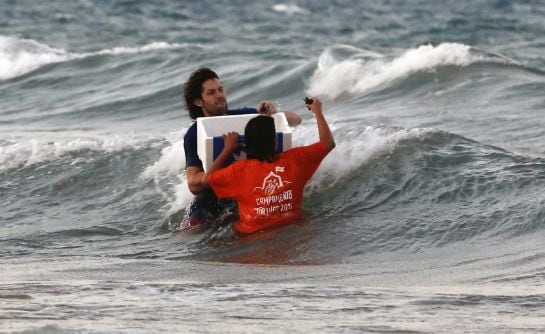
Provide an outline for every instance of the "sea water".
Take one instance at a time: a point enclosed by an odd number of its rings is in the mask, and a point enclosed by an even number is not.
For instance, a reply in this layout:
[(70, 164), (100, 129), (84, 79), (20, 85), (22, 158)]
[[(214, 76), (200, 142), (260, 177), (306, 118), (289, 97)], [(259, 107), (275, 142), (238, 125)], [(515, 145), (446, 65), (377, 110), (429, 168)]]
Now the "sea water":
[[(545, 48), (545, 2), (539, 1), (480, 0), (476, 1), (254, 1), (7, 1), (0, 4), (0, 333), (284, 333), (542, 333), (545, 329)], [(303, 96), (320, 96), (337, 143), (306, 188), (302, 221), (246, 236), (233, 235), (229, 226), (215, 226), (193, 233), (179, 231), (191, 195), (186, 186), (183, 135), (192, 122), (182, 102), (183, 83), (192, 71), (204, 65), (215, 70), (224, 82), (230, 108), (253, 106), (265, 99), (302, 116), (304, 122), (292, 130), (294, 147), (317, 141), (316, 123), (301, 101)]]

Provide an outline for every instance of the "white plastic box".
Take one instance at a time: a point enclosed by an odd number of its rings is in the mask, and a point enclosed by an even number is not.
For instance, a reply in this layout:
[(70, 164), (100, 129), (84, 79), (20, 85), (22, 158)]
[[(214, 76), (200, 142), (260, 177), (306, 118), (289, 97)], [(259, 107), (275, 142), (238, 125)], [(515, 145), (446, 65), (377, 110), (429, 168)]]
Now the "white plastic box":
[[(223, 148), (223, 135), (231, 131), (237, 132), (241, 135), (243, 140), (244, 131), (245, 127), (249, 120), (257, 116), (257, 114), (249, 114), (245, 115), (222, 116), (206, 117), (201, 117), (197, 119), (197, 152), (203, 164), (203, 168), (206, 172), (213, 162), (221, 152)], [(278, 141), (277, 142), (277, 152), (285, 151), (291, 148), (292, 144), (292, 133), (284, 113), (280, 112), (273, 114)], [(246, 153), (238, 154), (234, 153), (235, 160), (244, 159)]]

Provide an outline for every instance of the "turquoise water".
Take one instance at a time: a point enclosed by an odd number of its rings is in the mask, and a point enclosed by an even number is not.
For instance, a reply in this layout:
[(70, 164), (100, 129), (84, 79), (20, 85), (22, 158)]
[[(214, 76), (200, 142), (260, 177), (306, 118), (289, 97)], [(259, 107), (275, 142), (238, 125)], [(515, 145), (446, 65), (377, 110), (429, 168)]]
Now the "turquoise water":
[[(545, 107), (545, 3), (541, 1), (331, 1), (255, 2), (161, 1), (3, 1), (0, 14), (0, 194), (0, 333), (306, 332), (539, 333), (545, 328), (544, 306), (545, 176), (543, 111)], [(302, 105), (302, 96), (321, 96), (338, 145), (307, 186), (303, 221), (248, 236), (233, 236), (225, 226), (189, 235), (178, 230), (191, 196), (185, 184), (182, 138), (191, 121), (181, 101), (182, 84), (191, 72), (202, 65), (212, 67), (224, 80), (230, 107), (254, 106), (263, 99), (273, 100), (279, 108), (296, 111), (304, 122), (293, 130), (294, 145), (311, 144), (317, 137), (314, 120)]]

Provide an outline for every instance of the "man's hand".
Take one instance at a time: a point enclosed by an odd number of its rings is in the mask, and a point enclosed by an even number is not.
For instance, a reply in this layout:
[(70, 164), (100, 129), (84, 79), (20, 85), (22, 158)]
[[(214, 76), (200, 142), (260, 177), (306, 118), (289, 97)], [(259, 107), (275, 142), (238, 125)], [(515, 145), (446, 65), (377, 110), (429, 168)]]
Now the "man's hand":
[[(257, 112), (262, 115), (268, 116), (272, 116), (274, 114), (278, 112), (275, 105), (272, 101), (265, 100), (260, 102), (257, 107)], [(282, 112), (284, 113), (288, 122), (289, 126), (296, 126), (300, 124), (302, 120), (295, 112), (283, 110)]]
[(273, 102), (272, 101), (264, 100), (266, 101), (262, 101), (258, 104), (257, 111), (259, 114), (267, 116), (271, 116), (273, 114), (277, 112), (277, 110)]

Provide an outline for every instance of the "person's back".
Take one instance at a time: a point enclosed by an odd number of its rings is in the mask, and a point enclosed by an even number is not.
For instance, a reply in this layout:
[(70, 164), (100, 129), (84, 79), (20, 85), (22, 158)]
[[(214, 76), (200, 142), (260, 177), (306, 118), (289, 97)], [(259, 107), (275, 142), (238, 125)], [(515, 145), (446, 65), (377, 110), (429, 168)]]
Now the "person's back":
[(327, 148), (321, 141), (313, 145), (296, 148), (280, 154), (276, 160), (272, 162), (250, 159), (238, 161), (229, 167), (210, 174), (209, 179), (213, 190), (219, 198), (234, 198), (238, 203), (240, 220), (234, 225), (238, 232), (249, 233), (268, 227), (298, 220), (300, 218), (304, 187), (328, 152)]
[[(250, 233), (268, 227), (298, 220), (301, 216), (301, 211), (304, 188), (306, 183), (314, 173), (325, 156), (334, 148), (335, 144), (329, 128), (321, 111), (321, 104), (316, 98), (311, 107), (317, 118), (320, 135), (320, 141), (312, 145), (295, 148), (283, 153), (276, 154), (274, 150), (276, 135), (273, 118), (263, 116), (259, 116), (251, 120), (248, 124), (245, 131), (248, 159), (239, 161), (223, 169), (213, 167), (207, 175), (205, 182), (210, 185), (215, 194), (220, 198), (233, 198), (238, 202), (240, 218), (235, 224), (236, 230), (242, 233)], [(225, 148), (226, 156), (236, 145), (236, 137), (232, 133), (227, 136)], [(221, 166), (221, 161), (217, 162), (216, 166)]]

